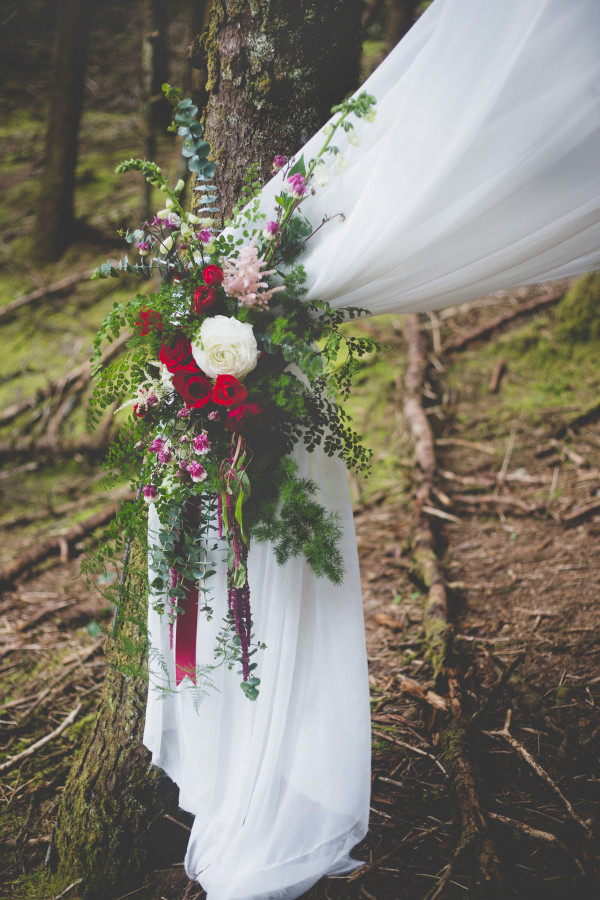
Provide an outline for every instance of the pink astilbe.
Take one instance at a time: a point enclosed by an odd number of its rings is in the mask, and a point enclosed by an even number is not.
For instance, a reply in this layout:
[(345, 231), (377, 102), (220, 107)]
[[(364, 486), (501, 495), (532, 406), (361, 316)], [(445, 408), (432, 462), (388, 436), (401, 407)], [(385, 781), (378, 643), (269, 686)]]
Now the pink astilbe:
[(273, 294), (284, 289), (282, 285), (269, 289), (267, 282), (263, 280), (266, 276), (274, 275), (276, 270), (262, 270), (266, 264), (264, 256), (258, 256), (258, 252), (253, 242), (241, 248), (238, 259), (226, 261), (223, 268), (224, 274), (223, 286), (227, 294), (236, 298), (241, 306), (266, 308)]

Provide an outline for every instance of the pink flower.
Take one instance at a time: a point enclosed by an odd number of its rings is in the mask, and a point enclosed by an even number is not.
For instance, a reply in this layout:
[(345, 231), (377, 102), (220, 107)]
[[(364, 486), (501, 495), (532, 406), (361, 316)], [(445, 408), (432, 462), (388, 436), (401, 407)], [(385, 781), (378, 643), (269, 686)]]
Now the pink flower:
[(210, 243), (212, 239), (212, 234), (209, 228), (205, 228), (200, 231), (197, 236), (200, 241), (204, 244)]
[(284, 185), (284, 191), (297, 199), (301, 199), (308, 191), (306, 177), (299, 173), (297, 173), (287, 179)]
[(136, 244), (136, 246), (141, 256), (149, 253), (150, 249), (150, 244), (146, 241), (141, 241)]
[(171, 463), (174, 457), (171, 447), (166, 446), (159, 450), (157, 454), (157, 458), (158, 462), (164, 465)]
[(208, 439), (206, 432), (202, 432), (202, 433), (194, 438), (193, 441), (195, 452), (201, 455), (208, 453), (210, 451), (211, 445)]
[(287, 161), (287, 157), (279, 154), (276, 154), (273, 160), (273, 174), (279, 171), (286, 165)]
[(142, 491), (145, 501), (149, 503), (153, 501), (158, 495), (158, 491), (156, 487), (152, 484), (148, 484), (143, 487)]
[(212, 421), (219, 421), (220, 419), (220, 412), (217, 410), (213, 410), (215, 411), (210, 412), (208, 418)]
[(159, 438), (155, 438), (152, 442), (149, 447), (149, 452), (157, 452), (163, 449), (164, 445), (164, 441)]
[(252, 307), (266, 307), (274, 293), (284, 289), (283, 286), (268, 289), (268, 284), (263, 279), (267, 276), (275, 274), (275, 270), (264, 270), (265, 263), (264, 255), (259, 257), (258, 252), (253, 243), (254, 237), (251, 243), (244, 246), (240, 250), (238, 258), (234, 260), (226, 260), (224, 267), (224, 275), (223, 286), (227, 294), (236, 298), (241, 306)]
[(180, 418), (188, 418), (191, 413), (191, 408), (183, 407), (176, 415)]
[(152, 393), (148, 395), (146, 399), (146, 403), (149, 408), (158, 404), (158, 399), (156, 395)]
[(269, 240), (272, 240), (276, 236), (279, 231), (279, 224), (273, 221), (269, 221), (266, 225), (263, 231), (263, 236)]
[(207, 473), (203, 466), (199, 462), (194, 461), (187, 465), (187, 470), (191, 477), (193, 482), (201, 482), (206, 479)]

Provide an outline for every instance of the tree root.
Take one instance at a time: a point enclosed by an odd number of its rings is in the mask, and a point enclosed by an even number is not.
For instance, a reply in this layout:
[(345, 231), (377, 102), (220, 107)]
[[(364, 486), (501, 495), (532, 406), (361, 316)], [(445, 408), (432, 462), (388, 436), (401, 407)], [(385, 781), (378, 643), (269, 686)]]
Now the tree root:
[(414, 559), (422, 579), (429, 591), (424, 612), (424, 625), (429, 658), (436, 677), (441, 670), (445, 653), (446, 634), (448, 621), (447, 598), (445, 584), (435, 549), (434, 537), (426, 507), (432, 507), (432, 490), (436, 466), (433, 434), (422, 405), (421, 394), (427, 364), (425, 339), (420, 330), (418, 316), (412, 314), (405, 316), (405, 336), (408, 348), (408, 365), (405, 375), (404, 415), (414, 441), (417, 470), (417, 484), (411, 540)]
[(475, 772), (469, 753), (473, 735), (463, 710), (459, 675), (451, 649), (453, 630), (449, 622), (446, 588), (440, 563), (435, 550), (435, 541), (428, 510), (431, 506), (436, 468), (433, 434), (423, 407), (421, 397), (427, 364), (425, 341), (416, 315), (406, 315), (405, 320), (405, 335), (408, 347), (408, 365), (405, 377), (404, 415), (414, 441), (417, 470), (417, 484), (412, 535), (412, 549), (416, 565), (429, 590), (424, 615), (426, 654), (437, 678), (442, 672), (446, 675), (449, 691), (448, 705), (451, 712), (451, 721), (442, 728), (440, 733), (444, 764), (455, 794), (460, 820), (460, 834), (454, 856), (443, 872), (438, 883), (428, 896), (428, 900), (436, 900), (442, 896), (458, 861), (468, 851), (474, 860), (471, 896), (492, 900), (506, 897), (501, 866), (481, 805)]

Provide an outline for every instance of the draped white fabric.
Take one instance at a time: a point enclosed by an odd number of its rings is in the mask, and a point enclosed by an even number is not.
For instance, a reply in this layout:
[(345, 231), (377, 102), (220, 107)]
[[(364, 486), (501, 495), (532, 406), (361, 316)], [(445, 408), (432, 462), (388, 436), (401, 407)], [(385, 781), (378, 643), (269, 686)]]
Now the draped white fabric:
[[(580, 273), (600, 265), (600, 3), (596, 0), (437, 0), (363, 87), (378, 98), (376, 123), (357, 123), (360, 147), (343, 147), (350, 165), (305, 205), (315, 226), (325, 214), (344, 212), (346, 221), (328, 223), (310, 243), (305, 258), (310, 294), (338, 305), (360, 305), (375, 313), (416, 311), (443, 306), (502, 288)], [(165, 699), (149, 691), (145, 738), (154, 760), (181, 786), (180, 805), (196, 815), (186, 858), (186, 871), (207, 889), (209, 900), (294, 900), (324, 875), (351, 869), (349, 850), (366, 832), (369, 800), (369, 705), (359, 578), (351, 507), (343, 466), (319, 454), (297, 449), (300, 470), (319, 482), (323, 504), (339, 511), (344, 529), (345, 583), (339, 589), (313, 577), (301, 560), (278, 568), (269, 545), (251, 548), (249, 566), (255, 632), (268, 646), (260, 656), (261, 694), (254, 704), (242, 695), (235, 672), (220, 671), (214, 691), (196, 713), (187, 681)], [(198, 622), (197, 661), (210, 661), (219, 617), (226, 609), (225, 571), (221, 565), (212, 585), (218, 613), (213, 623)], [(150, 611), (150, 641), (167, 660), (171, 658), (166, 625)], [(281, 175), (263, 189), (264, 209), (269, 210)], [(304, 149), (308, 158), (319, 150), (323, 135), (316, 135)]]

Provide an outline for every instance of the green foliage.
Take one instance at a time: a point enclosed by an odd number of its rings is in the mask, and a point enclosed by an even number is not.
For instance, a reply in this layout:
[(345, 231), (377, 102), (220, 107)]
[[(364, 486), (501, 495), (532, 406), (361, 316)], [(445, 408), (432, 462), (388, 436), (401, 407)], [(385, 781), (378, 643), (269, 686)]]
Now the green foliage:
[(182, 154), (187, 160), (188, 167), (190, 171), (207, 179), (213, 178), (215, 173), (215, 164), (209, 160), (210, 145), (202, 139), (204, 130), (202, 124), (196, 120), (198, 109), (189, 98), (179, 99), (179, 92), (168, 84), (163, 84), (162, 88), (166, 97), (174, 106), (174, 120), (169, 130), (176, 132), (178, 136), (182, 137)]
[(304, 555), (313, 573), (319, 577), (326, 577), (336, 585), (343, 581), (343, 558), (338, 548), (341, 532), (338, 514), (328, 512), (314, 498), (317, 492), (317, 485), (309, 479), (299, 478), (297, 463), (285, 457), (273, 474), (278, 490), (280, 504), (272, 503), (264, 508), (261, 523), (255, 526), (252, 537), (259, 542), (272, 541), (277, 562), (283, 566), (290, 558)]

